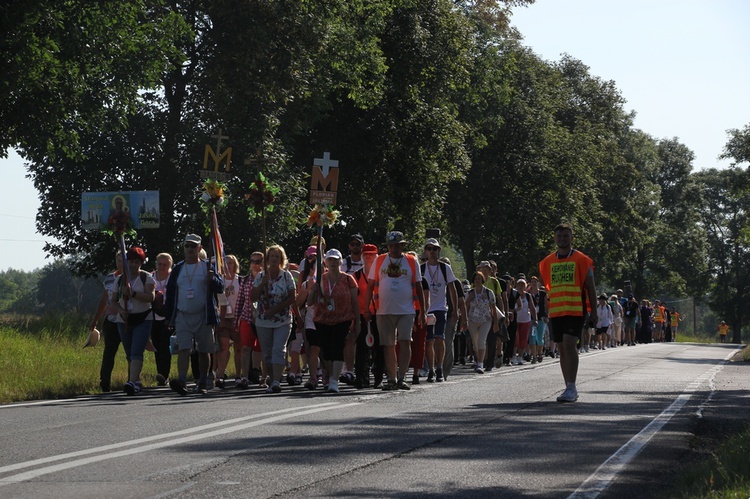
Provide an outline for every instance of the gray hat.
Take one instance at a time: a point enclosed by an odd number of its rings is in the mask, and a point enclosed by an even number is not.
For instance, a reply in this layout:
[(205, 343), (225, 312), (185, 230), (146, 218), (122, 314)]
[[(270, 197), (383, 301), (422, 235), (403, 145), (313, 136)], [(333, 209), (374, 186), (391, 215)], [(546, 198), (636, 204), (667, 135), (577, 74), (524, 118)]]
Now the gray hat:
[(385, 244), (396, 244), (407, 243), (402, 232), (398, 231), (392, 231), (387, 234)]
[(195, 234), (187, 234), (185, 238), (183, 244), (188, 243), (194, 243), (198, 245), (201, 245), (201, 241), (202, 241), (201, 237)]
[(478, 269), (483, 267), (490, 268), (492, 267), (488, 261), (480, 261), (476, 268)]
[(442, 248), (441, 247), (437, 239), (435, 238), (430, 238), (428, 239), (427, 239), (424, 245), (425, 249), (428, 246), (434, 246), (438, 248)]

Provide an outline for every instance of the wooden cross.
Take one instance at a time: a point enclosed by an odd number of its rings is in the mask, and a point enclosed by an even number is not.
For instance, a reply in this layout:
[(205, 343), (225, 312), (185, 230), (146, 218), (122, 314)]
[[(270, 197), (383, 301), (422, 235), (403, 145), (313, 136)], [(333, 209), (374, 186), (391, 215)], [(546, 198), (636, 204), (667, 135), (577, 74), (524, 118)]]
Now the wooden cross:
[(255, 157), (245, 159), (244, 164), (247, 166), (252, 166), (257, 167), (259, 172), (264, 164), (269, 164), (273, 163), (273, 159), (263, 157), (263, 153), (261, 149), (257, 147)]
[(220, 154), (221, 148), (221, 144), (223, 139), (228, 139), (229, 137), (225, 135), (222, 134), (222, 129), (217, 127), (217, 131), (212, 135), (211, 134), (211, 138), (216, 138), (217, 140), (217, 144), (215, 152), (217, 155)]
[(338, 167), (338, 160), (331, 160), (330, 156), (330, 152), (323, 152), (323, 158), (314, 158), (314, 166), (321, 166), (322, 172), (324, 178), (328, 176), (329, 171), (331, 167)]

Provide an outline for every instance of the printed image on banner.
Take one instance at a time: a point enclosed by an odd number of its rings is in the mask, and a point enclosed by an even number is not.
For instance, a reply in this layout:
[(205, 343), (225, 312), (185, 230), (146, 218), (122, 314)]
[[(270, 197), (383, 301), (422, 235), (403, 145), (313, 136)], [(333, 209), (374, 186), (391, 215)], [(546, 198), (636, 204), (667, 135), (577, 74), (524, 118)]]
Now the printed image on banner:
[(81, 216), (83, 228), (89, 230), (102, 230), (107, 228), (107, 220), (114, 214), (123, 213), (129, 216), (133, 228), (137, 229), (148, 228), (158, 228), (160, 223), (159, 200), (159, 191), (131, 191), (127, 192), (86, 192), (82, 194), (82, 207)]

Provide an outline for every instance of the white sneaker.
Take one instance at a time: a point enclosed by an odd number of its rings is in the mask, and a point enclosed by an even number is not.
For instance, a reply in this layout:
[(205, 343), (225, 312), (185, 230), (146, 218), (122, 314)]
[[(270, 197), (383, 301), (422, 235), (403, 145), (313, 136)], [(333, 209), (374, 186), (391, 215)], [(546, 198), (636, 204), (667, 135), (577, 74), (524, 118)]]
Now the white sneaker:
[(332, 380), (330, 381), (329, 382), (327, 392), (332, 393), (337, 393), (341, 392), (339, 390), (338, 381), (334, 381)]
[(577, 388), (573, 387), (571, 388), (566, 388), (561, 395), (557, 397), (557, 401), (562, 403), (567, 402), (575, 402), (578, 398)]

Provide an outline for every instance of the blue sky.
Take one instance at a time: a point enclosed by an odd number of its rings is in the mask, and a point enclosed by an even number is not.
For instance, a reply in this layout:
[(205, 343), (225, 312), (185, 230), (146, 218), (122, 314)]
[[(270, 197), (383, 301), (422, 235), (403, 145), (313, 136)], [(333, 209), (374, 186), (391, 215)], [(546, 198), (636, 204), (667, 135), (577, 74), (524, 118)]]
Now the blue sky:
[[(729, 167), (729, 162), (717, 160), (727, 140), (726, 130), (750, 124), (750, 65), (747, 58), (750, 50), (750, 0), (538, 0), (528, 8), (517, 8), (511, 20), (524, 36), (524, 43), (549, 62), (557, 60), (565, 52), (590, 67), (590, 73), (606, 80), (613, 80), (627, 102), (625, 108), (636, 112), (635, 126), (657, 138), (677, 138), (696, 154), (694, 169)], [(30, 270), (45, 265), (44, 242), (49, 238), (36, 233), (34, 222), (39, 206), (39, 199), (31, 181), (26, 178), (21, 158), (11, 152), (8, 159), (0, 160), (6, 190), (0, 201), (0, 269), (12, 268)]]
[(517, 9), (511, 20), (524, 37), (524, 43), (545, 59), (551, 61), (558, 60), (565, 52), (590, 67), (590, 73), (606, 80), (613, 80), (627, 102), (625, 108), (636, 112), (635, 126), (657, 138), (677, 138), (695, 153), (694, 169), (729, 167), (729, 161), (717, 160), (727, 140), (726, 130), (741, 127), (750, 122), (750, 67), (747, 62), (750, 51), (750, 2), (745, 0), (628, 0), (537, 0), (532, 6)]

